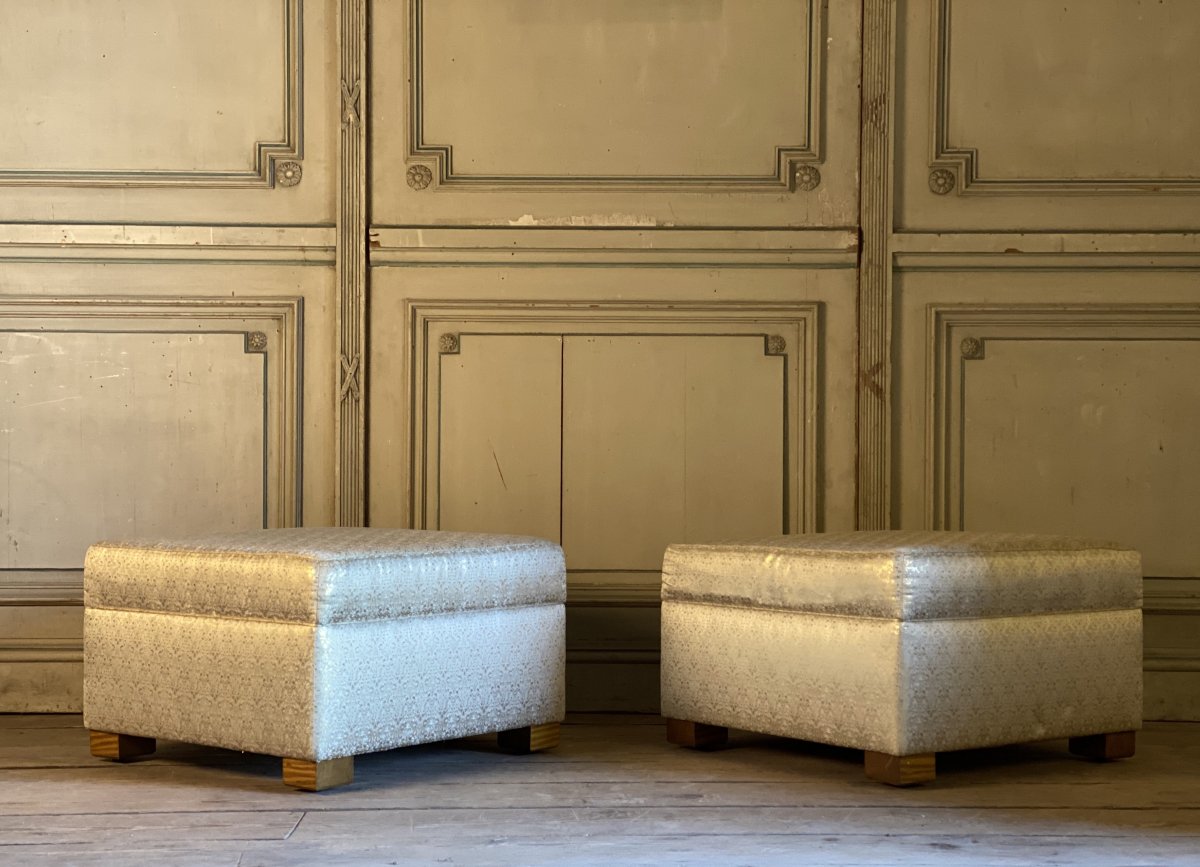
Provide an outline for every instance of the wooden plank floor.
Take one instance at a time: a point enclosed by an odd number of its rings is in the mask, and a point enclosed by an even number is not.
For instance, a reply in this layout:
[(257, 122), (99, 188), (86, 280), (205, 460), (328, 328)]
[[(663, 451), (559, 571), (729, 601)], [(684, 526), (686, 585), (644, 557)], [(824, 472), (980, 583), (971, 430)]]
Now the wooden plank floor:
[(0, 716), (0, 865), (346, 865), (350, 864), (555, 865), (611, 864), (846, 865), (1048, 864), (1061, 865), (1200, 865), (1200, 724), (1151, 723), (1140, 736), (1137, 758), (1103, 766), (1071, 757), (1064, 741), (940, 755), (936, 783), (904, 791), (870, 783), (863, 777), (860, 752), (735, 732), (731, 748), (701, 754), (666, 745), (663, 723), (654, 717), (575, 716), (564, 727), (561, 747), (549, 753), (515, 758), (495, 751), (494, 739), (472, 739), (359, 757), (352, 786), (314, 795), (284, 788), (276, 759), (163, 741), (152, 758), (123, 766), (90, 757), (78, 716)]

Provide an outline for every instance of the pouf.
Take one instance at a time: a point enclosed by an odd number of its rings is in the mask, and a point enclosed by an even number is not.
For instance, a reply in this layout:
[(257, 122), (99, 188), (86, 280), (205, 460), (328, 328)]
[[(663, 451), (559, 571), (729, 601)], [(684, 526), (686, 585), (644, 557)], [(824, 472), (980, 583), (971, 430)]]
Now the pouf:
[(364, 528), (299, 528), (224, 534), (188, 540), (94, 544), (85, 561), (84, 718), (95, 756), (125, 760), (154, 751), (156, 737), (283, 757), (284, 782), (316, 791), (351, 781), (355, 754), (479, 734), (500, 732), (501, 748), (522, 752), (555, 746), (564, 709), (565, 562), (560, 546), (534, 538), (449, 532)]
[(1142, 713), (1141, 563), (1139, 553), (1115, 544), (1059, 537), (994, 533), (889, 531), (794, 535), (736, 544), (671, 545), (664, 557), (662, 596), (662, 709), (671, 742), (699, 748), (724, 742), (729, 727), (865, 750), (867, 776), (900, 786), (934, 779), (936, 752), (1068, 737), (1073, 752), (1107, 760), (1132, 755)]

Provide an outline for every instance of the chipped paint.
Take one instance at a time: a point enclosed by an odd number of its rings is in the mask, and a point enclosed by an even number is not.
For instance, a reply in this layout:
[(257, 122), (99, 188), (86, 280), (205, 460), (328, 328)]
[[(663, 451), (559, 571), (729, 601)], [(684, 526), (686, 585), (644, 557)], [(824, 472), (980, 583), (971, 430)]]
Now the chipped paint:
[(7, 364), (12, 365), (24, 363), (31, 358), (41, 358), (48, 354), (44, 351), (40, 352), (20, 352), (14, 351), (20, 341), (32, 341), (49, 349), (48, 355), (59, 356), (66, 354), (64, 348), (56, 341), (45, 335), (34, 333), (16, 332), (11, 334), (9, 346), (5, 348), (6, 351), (0, 352), (0, 364)]
[(564, 217), (550, 217), (538, 218), (531, 214), (524, 214), (519, 219), (506, 221), (509, 226), (544, 227), (656, 227), (660, 224), (654, 217), (632, 214), (614, 213), (610, 214), (576, 215)]

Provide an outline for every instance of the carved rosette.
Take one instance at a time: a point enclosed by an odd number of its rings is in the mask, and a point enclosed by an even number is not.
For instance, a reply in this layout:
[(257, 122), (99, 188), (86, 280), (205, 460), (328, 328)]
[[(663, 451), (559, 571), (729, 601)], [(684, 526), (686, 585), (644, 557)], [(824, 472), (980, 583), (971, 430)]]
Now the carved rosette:
[(438, 344), (440, 354), (457, 354), (460, 350), (460, 342), (458, 334), (448, 333), (440, 336)]
[(960, 346), (961, 357), (965, 360), (978, 360), (984, 358), (984, 343), (982, 339), (971, 337), (967, 337), (962, 340)]
[(786, 355), (787, 347), (787, 341), (782, 335), (771, 335), (766, 337), (765, 346), (765, 355)]
[(260, 331), (246, 332), (244, 350), (248, 353), (262, 353), (266, 352), (268, 345), (268, 339), (266, 334)]
[(294, 161), (279, 161), (275, 167), (275, 173), (276, 181), (280, 186), (289, 187), (293, 187), (297, 185), (301, 182), (303, 172), (301, 163)]
[(822, 178), (819, 169), (813, 165), (803, 164), (796, 167), (794, 173), (795, 186), (797, 190), (808, 191), (814, 190), (820, 185)]
[(956, 185), (956, 175), (952, 170), (942, 168), (931, 171), (929, 178), (929, 186), (931, 191), (938, 195), (946, 195), (953, 191)]
[(409, 186), (415, 190), (423, 190), (427, 188), (431, 185), (433, 178), (432, 170), (427, 166), (421, 164), (417, 164), (408, 168), (407, 173), (407, 182)]

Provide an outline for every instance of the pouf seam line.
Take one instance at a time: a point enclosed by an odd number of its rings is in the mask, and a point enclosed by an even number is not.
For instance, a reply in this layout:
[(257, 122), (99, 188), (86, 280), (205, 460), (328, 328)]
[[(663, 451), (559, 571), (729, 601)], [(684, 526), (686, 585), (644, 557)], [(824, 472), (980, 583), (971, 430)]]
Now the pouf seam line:
[(345, 556), (321, 556), (289, 551), (253, 551), (218, 549), (186, 549), (150, 546), (124, 543), (100, 542), (91, 547), (114, 549), (125, 551), (142, 551), (171, 556), (184, 556), (207, 555), (252, 559), (267, 557), (277, 559), (281, 558), (298, 560), (310, 564), (340, 563), (387, 559), (411, 559), (463, 554), (484, 554), (525, 550), (538, 551), (552, 551), (555, 543), (535, 544), (527, 543), (487, 547), (482, 546), (468, 549), (410, 551), (400, 550), (376, 553), (349, 553)]
[(505, 611), (565, 605), (565, 599), (560, 599), (499, 606), (481, 606), (414, 612), (393, 616), (347, 619), (328, 621), (300, 620), (248, 616), (237, 614), (184, 611), (169, 608), (115, 607), (104, 605), (88, 605), (89, 610), (187, 617), (233, 621), (291, 625), (313, 627), (361, 623), (382, 623), (424, 618), (447, 614), (457, 614), (488, 611)]
[(920, 617), (889, 616), (874, 614), (850, 614), (791, 607), (739, 604), (687, 597), (663, 596), (661, 602), (677, 602), (738, 610), (755, 610), (794, 613), (814, 616), (853, 619), (865, 619), (899, 623), (972, 621), (1021, 618), (1044, 616), (1058, 616), (1091, 613), (1141, 611), (1143, 606), (1093, 608), (1087, 609), (1069, 609), (970, 616), (946, 617)]
[(866, 558), (912, 556), (933, 557), (941, 558), (993, 556), (1015, 554), (1076, 554), (1097, 552), (1140, 553), (1135, 549), (1116, 545), (1108, 547), (1099, 544), (1076, 548), (1015, 548), (995, 550), (982, 549), (975, 551), (947, 551), (936, 548), (923, 549), (887, 548), (871, 551), (830, 548), (810, 548), (766, 545), (736, 544), (697, 545), (689, 544), (668, 546), (668, 554), (673, 550), (685, 552), (702, 551), (717, 551), (733, 553), (751, 552), (755, 553), (764, 552), (816, 557), (835, 555), (856, 558)]

